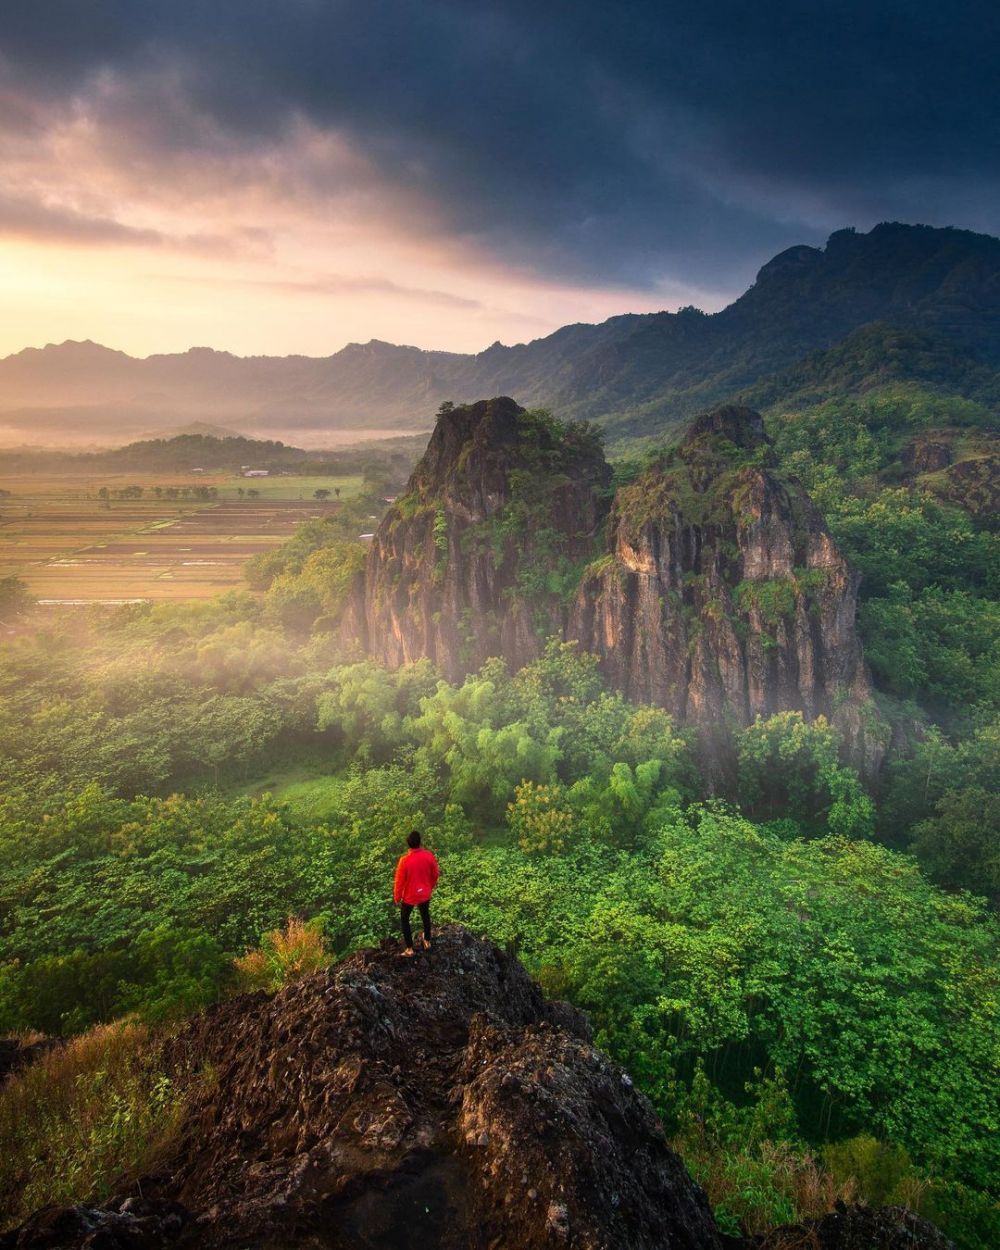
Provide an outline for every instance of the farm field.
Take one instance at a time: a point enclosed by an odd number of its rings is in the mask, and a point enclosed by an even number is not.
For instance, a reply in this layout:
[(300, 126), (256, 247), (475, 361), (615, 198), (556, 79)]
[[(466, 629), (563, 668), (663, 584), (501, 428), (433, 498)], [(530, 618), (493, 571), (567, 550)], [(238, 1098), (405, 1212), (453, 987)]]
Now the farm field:
[[(332, 493), (339, 488), (341, 500), (358, 494), (360, 477), (283, 477), (252, 479), (209, 473), (154, 476), (146, 474), (1, 478), (0, 515), (0, 576), (17, 574), (40, 602), (54, 604), (207, 598), (242, 584), (242, 567), (249, 557), (285, 541), (303, 521), (335, 512), (340, 505)], [(214, 486), (217, 499), (165, 498), (166, 491)], [(101, 499), (97, 493), (104, 486), (114, 495), (129, 487), (143, 486), (141, 499)], [(317, 488), (331, 491), (331, 499), (317, 502), (311, 495)], [(239, 489), (259, 491), (257, 497), (238, 496)]]

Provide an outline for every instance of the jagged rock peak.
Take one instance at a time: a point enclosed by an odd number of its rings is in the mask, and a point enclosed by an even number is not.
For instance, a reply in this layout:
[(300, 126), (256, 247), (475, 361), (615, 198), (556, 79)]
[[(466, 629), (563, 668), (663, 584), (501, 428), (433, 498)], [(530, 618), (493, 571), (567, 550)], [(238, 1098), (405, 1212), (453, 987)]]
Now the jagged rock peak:
[(456, 481), (470, 482), (479, 479), (479, 485), (491, 488), (493, 472), (503, 472), (505, 463), (514, 456), (527, 431), (520, 420), (526, 415), (525, 410), (509, 397), (502, 396), (469, 404), (442, 408), (424, 454), (413, 472), (407, 491), (425, 493), (442, 489)]
[(820, 514), (802, 489), (770, 468), (771, 454), (760, 416), (746, 408), (728, 407), (698, 417), (683, 443), (663, 454), (616, 496), (610, 523), (610, 553), (585, 573), (571, 613), (569, 635), (600, 656), (608, 682), (634, 700), (659, 705), (698, 730), (702, 762), (711, 783), (722, 792), (732, 788), (735, 759), (732, 730), (781, 711), (800, 711), (809, 721), (824, 714), (843, 732), (851, 759), (867, 774), (875, 773), (881, 756), (880, 737), (870, 712), (870, 683), (855, 625), (858, 577), (837, 550)]
[(369, 552), (365, 578), (364, 613), (368, 650), (391, 667), (427, 656), (453, 681), (494, 656), (503, 656), (515, 669), (540, 656), (546, 636), (563, 633), (567, 608), (565, 597), (549, 585), (596, 554), (609, 504), (610, 467), (605, 460), (599, 437), (588, 427), (557, 421), (542, 412), (528, 412), (506, 396), (442, 410), (423, 458), (416, 467), (405, 492), (383, 519)]
[(682, 441), (682, 445), (689, 445), (706, 438), (717, 437), (727, 440), (739, 448), (750, 450), (770, 442), (765, 430), (763, 418), (761, 414), (745, 406), (729, 405), (720, 407), (695, 418)]

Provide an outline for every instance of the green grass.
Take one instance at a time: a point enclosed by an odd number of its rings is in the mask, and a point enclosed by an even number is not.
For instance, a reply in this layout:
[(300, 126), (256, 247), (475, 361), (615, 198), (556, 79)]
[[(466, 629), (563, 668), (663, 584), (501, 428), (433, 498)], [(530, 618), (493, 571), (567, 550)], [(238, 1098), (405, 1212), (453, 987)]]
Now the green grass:
[(332, 476), (311, 475), (307, 476), (275, 476), (264, 478), (252, 478), (234, 477), (219, 485), (219, 499), (236, 499), (238, 489), (258, 491), (260, 501), (286, 501), (311, 500), (317, 488), (331, 491), (330, 501), (336, 501), (335, 489), (340, 489), (340, 500), (345, 501), (354, 498), (361, 493), (363, 479), (360, 474)]
[(44, 1205), (102, 1201), (111, 1195), (116, 1184), (126, 1183), (149, 1168), (179, 1128), (183, 1105), (181, 1090), (159, 1070), (147, 1030), (136, 1024), (113, 1024), (98, 1027), (48, 1055), (11, 1080), (0, 1090), (0, 1230), (10, 1227)]
[(342, 787), (348, 775), (344, 772), (336, 772), (332, 761), (306, 757), (286, 766), (278, 765), (250, 782), (225, 788), (232, 796), (241, 795), (257, 798), (268, 792), (278, 801), (289, 805), (297, 817), (307, 821), (321, 823), (335, 813)]
[(339, 805), (341, 792), (346, 780), (343, 776), (332, 775), (308, 780), (291, 781), (272, 791), (276, 799), (289, 805), (297, 817), (310, 821), (322, 822), (335, 814)]

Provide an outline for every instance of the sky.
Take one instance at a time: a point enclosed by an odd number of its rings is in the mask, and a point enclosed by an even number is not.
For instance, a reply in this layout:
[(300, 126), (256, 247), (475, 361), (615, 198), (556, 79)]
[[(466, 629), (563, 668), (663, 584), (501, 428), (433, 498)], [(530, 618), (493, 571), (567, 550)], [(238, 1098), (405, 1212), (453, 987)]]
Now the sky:
[(0, 355), (69, 338), (93, 340), (139, 355), (205, 345), (241, 354), (326, 354), (371, 338), (459, 352), (534, 339), (566, 323), (693, 304), (711, 312), (742, 293), (764, 261), (793, 243), (821, 244), (835, 229), (900, 219), (1000, 233), (1000, 7), (992, 3), (862, 0), (613, 0), (4, 0), (0, 13)]

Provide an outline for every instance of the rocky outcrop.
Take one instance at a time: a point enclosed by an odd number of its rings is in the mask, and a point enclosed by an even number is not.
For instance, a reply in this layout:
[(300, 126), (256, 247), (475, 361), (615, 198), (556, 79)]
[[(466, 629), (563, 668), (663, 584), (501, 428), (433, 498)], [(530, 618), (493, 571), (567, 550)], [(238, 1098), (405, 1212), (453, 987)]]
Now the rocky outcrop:
[[(585, 1017), (566, 1004), (548, 1003), (515, 958), (456, 925), (441, 931), (432, 951), (404, 961), (395, 942), (355, 955), (270, 997), (262, 993), (229, 1000), (192, 1021), (172, 1044), (168, 1060), (177, 1071), (206, 1074), (191, 1093), (180, 1137), (158, 1176), (141, 1181), (153, 1238), (156, 1212), (173, 1213), (177, 1202), (194, 1217), (181, 1242), (202, 1247), (336, 1247), (341, 1250), (547, 1250), (722, 1250), (706, 1199), (670, 1148), (649, 1103), (622, 1069), (593, 1047)], [(82, 1213), (90, 1229), (100, 1222), (94, 1213)]]
[(809, 720), (824, 714), (843, 733), (847, 756), (869, 777), (875, 774), (884, 749), (855, 625), (858, 578), (837, 550), (819, 514), (802, 488), (776, 474), (760, 414), (732, 406), (699, 417), (684, 440), (617, 493), (608, 518), (609, 467), (590, 431), (526, 412), (504, 397), (444, 411), (405, 494), (384, 518), (368, 556), (361, 601), (368, 650), (391, 667), (428, 656), (453, 682), (498, 655), (516, 669), (538, 657), (547, 635), (573, 639), (599, 656), (610, 685), (634, 700), (667, 708), (680, 723), (697, 726), (704, 767), (714, 788), (723, 790), (733, 781), (733, 731), (779, 711), (797, 710)]
[(842, 731), (852, 760), (871, 775), (881, 758), (881, 735), (869, 728), (869, 679), (855, 625), (858, 578), (835, 547), (821, 517), (803, 490), (775, 474), (761, 416), (747, 408), (727, 407), (698, 418), (681, 444), (668, 452), (616, 496), (610, 524), (610, 553), (586, 571), (571, 613), (568, 634), (597, 655), (611, 684), (634, 700), (659, 705), (698, 729), (703, 765), (717, 788), (726, 788), (732, 769), (731, 731), (783, 710), (800, 710), (809, 720), (824, 714)]
[(1000, 516), (1000, 453), (994, 452), (966, 457), (953, 464), (941, 476), (941, 480), (932, 487), (941, 497), (966, 509), (978, 522), (995, 530)]
[(914, 439), (904, 447), (901, 458), (904, 468), (909, 475), (915, 476), (920, 474), (937, 472), (948, 467), (953, 461), (953, 448), (951, 442), (946, 439), (928, 436)]
[(784, 1226), (753, 1240), (746, 1250), (813, 1250), (931, 1250), (955, 1250), (953, 1243), (931, 1224), (907, 1208), (899, 1207), (872, 1208), (861, 1205), (848, 1206), (838, 1202), (837, 1209), (820, 1218), (803, 1224)]
[(392, 1250), (787, 1250), (805, 1245), (835, 1250), (948, 1250), (949, 1243), (928, 1224), (901, 1210), (839, 1209), (818, 1222), (747, 1240), (720, 1236), (702, 1192), (669, 1146), (651, 1105), (624, 1070), (593, 1047), (586, 1017), (567, 1004), (548, 1002), (515, 958), (457, 925), (441, 930), (431, 950), (404, 961), (395, 942), (362, 952), (269, 996), (261, 992), (228, 1000), (188, 1022), (164, 1047), (168, 1070), (189, 1087), (182, 1122), (156, 1172), (101, 1207), (48, 1208), (0, 1238), (0, 1250)]
[(181, 1246), (192, 1247), (197, 1244), (192, 1215), (178, 1204), (168, 1201), (127, 1197), (117, 1199), (102, 1208), (79, 1206), (64, 1208), (50, 1207), (37, 1212), (19, 1228), (7, 1234), (0, 1234), (0, 1250), (176, 1250)]
[(364, 588), (364, 613), (368, 650), (391, 667), (428, 656), (451, 681), (476, 668), (491, 656), (504, 656), (515, 669), (539, 656), (546, 635), (564, 631), (567, 584), (571, 594), (574, 571), (594, 553), (607, 511), (611, 472), (597, 439), (581, 427), (565, 427), (521, 409), (512, 399), (502, 397), (443, 411), (406, 491), (385, 516), (370, 549)]

